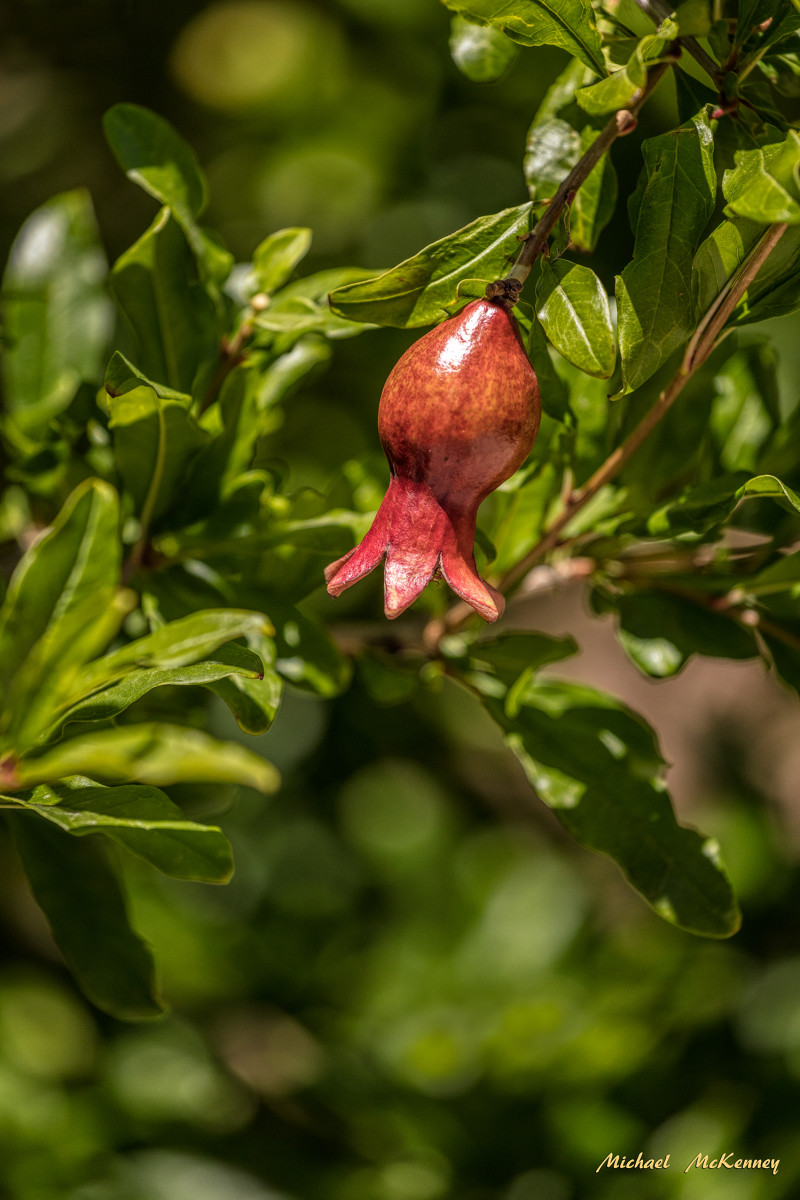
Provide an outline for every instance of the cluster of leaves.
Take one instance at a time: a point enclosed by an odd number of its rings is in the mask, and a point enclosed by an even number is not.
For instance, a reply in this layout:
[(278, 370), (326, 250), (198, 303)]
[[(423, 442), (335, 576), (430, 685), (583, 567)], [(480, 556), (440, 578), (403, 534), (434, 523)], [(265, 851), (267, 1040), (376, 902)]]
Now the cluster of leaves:
[[(205, 688), (227, 704), (246, 733), (263, 733), (275, 718), (285, 681), (331, 699), (347, 686), (351, 666), (308, 599), (321, 584), (321, 565), (350, 548), (365, 527), (355, 487), (346, 481), (330, 496), (290, 491), (268, 448), (277, 405), (326, 363), (332, 342), (380, 324), (410, 329), (441, 320), (506, 269), (507, 259), (564, 176), (591, 144), (610, 113), (635, 102), (653, 65), (675, 59), (676, 39), (704, 38), (714, 59), (713, 90), (676, 66), (680, 126), (644, 141), (641, 180), (627, 202), (635, 244), (632, 261), (621, 265), (614, 305), (592, 268), (565, 255), (593, 251), (616, 206), (618, 185), (608, 153), (594, 166), (535, 269), (535, 305), (517, 308), (542, 385), (546, 414), (533, 457), (484, 507), (481, 536), (488, 572), (499, 578), (526, 558), (568, 495), (618, 446), (769, 229), (779, 222), (787, 231), (730, 316), (731, 329), (790, 312), (800, 303), (800, 142), (781, 104), (800, 70), (800, 14), (741, 0), (737, 24), (711, 25), (704, 4), (684, 4), (655, 30), (633, 5), (598, 19), (588, 0), (452, 0), (454, 60), (474, 79), (495, 78), (522, 46), (556, 45), (575, 57), (550, 88), (532, 124), (523, 164), (531, 201), (477, 220), (381, 275), (351, 267), (295, 277), (311, 238), (307, 229), (281, 229), (240, 265), (200, 223), (207, 187), (192, 152), (164, 120), (134, 105), (119, 105), (106, 116), (106, 135), (125, 173), (162, 205), (148, 230), (107, 271), (87, 195), (70, 192), (34, 212), (17, 239), (3, 280), (6, 409), (1, 427), (8, 483), (0, 501), (0, 535), (14, 569), (0, 610), (0, 794), (32, 888), (72, 971), (96, 1003), (126, 1017), (158, 1012), (149, 953), (128, 925), (114, 861), (98, 832), (178, 878), (223, 882), (231, 871), (229, 850), (220, 830), (187, 819), (163, 788), (193, 780), (231, 782), (265, 792), (277, 786), (275, 772), (260, 756), (203, 733), (204, 712), (181, 698)], [(758, 336), (729, 341), (699, 370), (646, 446), (570, 525), (565, 548), (593, 561), (594, 606), (615, 616), (626, 653), (651, 677), (672, 675), (694, 654), (766, 658), (789, 683), (800, 688), (800, 624), (795, 611), (800, 473), (793, 450), (799, 414), (778, 396), (770, 346)], [(723, 937), (737, 929), (738, 913), (715, 843), (677, 825), (663, 782), (664, 763), (648, 725), (611, 697), (538, 674), (577, 649), (569, 639), (469, 631), (445, 639), (431, 662), (420, 642), (403, 654), (357, 646), (363, 677), (379, 702), (393, 703), (446, 674), (461, 681), (497, 723), (537, 792), (581, 843), (611, 855), (658, 913), (687, 930)], [(153, 722), (147, 697), (164, 688), (171, 720)], [(114, 323), (107, 282), (123, 320), (108, 362)], [(627, 399), (610, 407), (608, 389)]]
[[(4, 278), (6, 406), (2, 429), (8, 460), (0, 521), (6, 546), (30, 540), (6, 589), (0, 616), (0, 793), (31, 887), (76, 978), (97, 1004), (127, 1018), (160, 1012), (149, 953), (128, 924), (115, 866), (99, 839), (81, 836), (99, 832), (176, 878), (224, 883), (232, 871), (231, 849), (220, 829), (190, 821), (161, 788), (187, 781), (233, 783), (271, 793), (278, 774), (259, 754), (204, 734), (181, 696), (202, 687), (217, 695), (249, 734), (267, 731), (278, 712), (284, 680), (329, 697), (346, 685), (349, 667), (323, 629), (296, 606), (317, 583), (322, 555), (346, 549), (357, 514), (329, 512), (315, 493), (283, 495), (276, 470), (254, 466), (255, 451), (276, 403), (328, 358), (328, 340), (361, 330), (328, 312), (328, 289), (359, 276), (359, 271), (333, 271), (288, 283), (310, 243), (309, 230), (287, 229), (265, 239), (232, 294), (222, 289), (234, 266), (228, 253), (197, 222), (206, 198), (205, 182), (191, 151), (163, 120), (136, 106), (119, 106), (107, 115), (108, 139), (128, 175), (164, 204), (148, 230), (111, 268), (110, 285), (128, 329), (120, 334), (131, 358), (116, 350), (103, 373), (113, 321), (104, 260), (88, 196), (78, 191), (58, 197), (33, 214), (18, 236)], [(171, 689), (173, 719), (154, 723), (141, 703), (154, 689)], [(244, 363), (232, 345), (246, 321), (250, 352)]]
[[(675, 370), (692, 373), (679, 356), (702, 332), (768, 230), (786, 223), (782, 237), (731, 313), (724, 333), (794, 311), (800, 304), (800, 140), (774, 96), (800, 69), (798, 12), (741, 4), (737, 22), (711, 23), (707, 5), (684, 5), (654, 28), (632, 4), (598, 18), (588, 2), (554, 5), (446, 0), (455, 11), (451, 47), (456, 63), (474, 80), (494, 79), (513, 60), (517, 45), (558, 45), (575, 56), (548, 91), (530, 128), (524, 165), (532, 203), (479, 219), (380, 276), (335, 290), (330, 303), (343, 318), (412, 327), (441, 319), (452, 297), (453, 279), (468, 278), (467, 292), (505, 271), (503, 233), (530, 226), (613, 112), (637, 102), (653, 64), (676, 60), (682, 38), (705, 37), (713, 76), (701, 85), (701, 72), (685, 53), (674, 72), (681, 125), (642, 142), (643, 168), (627, 207), (635, 245), (631, 262), (621, 263), (613, 304), (594, 270), (574, 256), (593, 251), (616, 207), (618, 186), (609, 152), (593, 167), (534, 271), (535, 307), (516, 307), (542, 387), (545, 416), (532, 459), (483, 506), (479, 539), (490, 573), (500, 580), (534, 548), (570, 493), (618, 448)], [(616, 618), (621, 644), (636, 666), (654, 679), (673, 675), (696, 653), (738, 659), (762, 657), (796, 690), (800, 685), (796, 588), (800, 466), (791, 449), (800, 414), (778, 395), (775, 356), (765, 335), (728, 339), (691, 378), (680, 401), (623, 470), (570, 522), (564, 548), (592, 561), (593, 607)], [(479, 671), (479, 646), (460, 636), (447, 668), (474, 689), (505, 733), (537, 792), (579, 840), (616, 858), (629, 878), (663, 916), (697, 932), (720, 936), (736, 930), (738, 915), (721, 871), (717, 847), (676, 825), (664, 790), (659, 752), (643, 723), (608, 697), (566, 684), (538, 681), (537, 635), (502, 637), (504, 670)]]

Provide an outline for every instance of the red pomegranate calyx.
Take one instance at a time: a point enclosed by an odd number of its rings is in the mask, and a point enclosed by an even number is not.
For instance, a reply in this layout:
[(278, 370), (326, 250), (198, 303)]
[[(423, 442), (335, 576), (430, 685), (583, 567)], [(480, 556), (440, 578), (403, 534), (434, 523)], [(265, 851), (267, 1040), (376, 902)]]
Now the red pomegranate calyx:
[(517, 470), (529, 453), (538, 430), (541, 408), (537, 379), (520, 338), (517, 324), (506, 303), (483, 299), (475, 301), (415, 342), (399, 360), (385, 384), (379, 407), (379, 434), (391, 471), (391, 483), (370, 529), (361, 544), (325, 569), (329, 594), (336, 596), (370, 572), (385, 557), (385, 613), (391, 619), (404, 611), (439, 571), (451, 588), (489, 622), (497, 619), (503, 612), (504, 598), (478, 575), (473, 552), (477, 511), (482, 499)]

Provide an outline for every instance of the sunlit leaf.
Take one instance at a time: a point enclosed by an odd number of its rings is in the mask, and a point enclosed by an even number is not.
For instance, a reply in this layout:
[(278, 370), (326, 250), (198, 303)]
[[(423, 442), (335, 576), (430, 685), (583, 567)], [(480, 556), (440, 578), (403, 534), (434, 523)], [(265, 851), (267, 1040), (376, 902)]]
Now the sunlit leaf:
[(537, 316), (549, 340), (566, 359), (588, 374), (607, 379), (613, 372), (616, 361), (616, 345), (608, 298), (600, 281), (590, 268), (561, 260), (555, 263), (543, 262), (537, 289)]
[(490, 82), (500, 79), (519, 54), (519, 48), (500, 28), (489, 25), (477, 25), (456, 14), (451, 22), (450, 49), (453, 60), (464, 75), (475, 83)]
[(475, 276), (491, 278), (504, 275), (518, 248), (518, 237), (528, 233), (532, 204), (524, 204), (477, 220), (455, 233), (437, 241), (396, 267), (371, 280), (337, 288), (331, 293), (330, 302), (334, 312), (351, 320), (402, 327), (416, 327), (440, 321), (449, 316), (448, 306), (456, 297), (456, 290), (460, 279)]
[(472, 22), (490, 24), (502, 30), (516, 41), (528, 46), (552, 45), (562, 48), (600, 75), (606, 75), (601, 43), (592, 8), (588, 0), (443, 0), (447, 6)]
[(664, 765), (653, 732), (644, 721), (611, 697), (584, 686), (551, 680), (539, 681), (529, 678), (506, 699), (487, 697), (483, 701), (490, 715), (498, 722), (534, 789), (576, 839), (589, 848), (606, 853), (616, 861), (630, 882), (663, 918), (689, 931), (713, 937), (727, 937), (737, 931), (740, 919), (735, 899), (721, 864), (717, 844), (677, 824), (662, 777)]
[(644, 142), (645, 171), (630, 205), (631, 218), (637, 231), (633, 260), (618, 278), (617, 287), (620, 348), (625, 389), (629, 392), (647, 380), (679, 345), (687, 338), (692, 329), (691, 264), (700, 235), (713, 210), (716, 192), (711, 129), (703, 112), (676, 130)]
[(82, 381), (97, 382), (113, 319), (105, 285), (107, 266), (88, 193), (78, 190), (60, 195), (34, 211), (24, 224), (12, 247), (2, 283), (2, 308), (5, 346), (1, 365), (6, 409), (19, 431), (30, 436), (43, 433), (50, 418), (67, 408)]
[(233, 868), (230, 844), (218, 828), (186, 820), (178, 807), (158, 788), (141, 785), (103, 787), (84, 777), (74, 777), (55, 785), (41, 785), (33, 790), (30, 800), (20, 801), (26, 810), (37, 814), (66, 832), (78, 836), (101, 832), (168, 875), (181, 879), (213, 883), (225, 883), (230, 878)]
[(794, 130), (789, 130), (784, 140), (735, 153), (736, 165), (734, 169), (726, 171), (722, 183), (724, 196), (732, 213), (764, 225), (775, 223), (800, 224), (800, 135)]
[(264, 792), (274, 791), (278, 784), (277, 772), (268, 762), (238, 745), (220, 742), (197, 730), (171, 725), (142, 723), (78, 736), (53, 747), (38, 756), (21, 759), (16, 768), (15, 776), (17, 787), (24, 788), (74, 775), (84, 775), (111, 783), (137, 782), (164, 785), (187, 780), (240, 783)]

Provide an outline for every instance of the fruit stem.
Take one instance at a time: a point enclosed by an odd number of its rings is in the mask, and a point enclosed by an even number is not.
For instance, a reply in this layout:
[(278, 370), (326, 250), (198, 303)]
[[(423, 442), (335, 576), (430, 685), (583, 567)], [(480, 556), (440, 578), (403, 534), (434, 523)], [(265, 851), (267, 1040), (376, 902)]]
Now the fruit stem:
[[(623, 136), (634, 128), (637, 114), (670, 66), (672, 60), (659, 62), (649, 71), (646, 83), (639, 96), (630, 107), (613, 114), (599, 134), (562, 182), (540, 220), (528, 235), (516, 260), (505, 278), (494, 283), (490, 287), (504, 286), (510, 291), (516, 288), (515, 301), (538, 255), (542, 252), (558, 222), (562, 212), (617, 138)], [(487, 287), (487, 300), (492, 298)]]

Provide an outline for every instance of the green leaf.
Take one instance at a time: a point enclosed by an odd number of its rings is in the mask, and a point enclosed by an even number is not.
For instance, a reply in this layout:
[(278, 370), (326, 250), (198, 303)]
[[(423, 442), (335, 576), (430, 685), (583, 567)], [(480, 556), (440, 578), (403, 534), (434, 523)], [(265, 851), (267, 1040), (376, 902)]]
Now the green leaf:
[(331, 291), (358, 284), (371, 278), (371, 271), (361, 268), (334, 268), (294, 281), (283, 288), (269, 307), (254, 320), (255, 327), (281, 337), (281, 346), (289, 346), (292, 340), (307, 334), (318, 334), (331, 339), (353, 337), (370, 327), (365, 321), (345, 319), (332, 310), (328, 302), (328, 295)]
[[(548, 200), (598, 135), (598, 131), (576, 107), (574, 99), (577, 90), (591, 77), (580, 62), (573, 62), (561, 74), (545, 95), (528, 133), (523, 167), (530, 197), (535, 200)], [(617, 181), (610, 155), (605, 153), (576, 194), (570, 207), (570, 235), (574, 247), (591, 252), (595, 249), (601, 232), (613, 214), (617, 196)]]
[(60, 512), (50, 531), (27, 551), (12, 578), (0, 614), (0, 689), (5, 693), (14, 676), (40, 640), (57, 641), (63, 623), (74, 611), (85, 611), (85, 605), (95, 603), (98, 595), (114, 590), (119, 582), (121, 549), (118, 532), (119, 513), (116, 492), (101, 480), (88, 480), (75, 489)]
[(679, 129), (644, 142), (645, 173), (631, 202), (631, 217), (636, 226), (634, 256), (617, 281), (620, 350), (625, 391), (631, 391), (647, 380), (677, 347), (685, 341), (693, 329), (690, 279), (692, 259), (701, 234), (713, 210), (716, 190), (711, 129), (703, 112)]
[(218, 828), (186, 820), (178, 807), (160, 789), (142, 785), (103, 787), (84, 777), (74, 777), (54, 786), (41, 785), (33, 790), (30, 800), (18, 803), (66, 832), (78, 836), (96, 833), (104, 834), (164, 873), (179, 879), (221, 884), (228, 882), (233, 872), (232, 852), (227, 839)]
[(516, 41), (527, 46), (553, 45), (565, 50), (601, 76), (606, 74), (601, 42), (590, 0), (444, 0), (445, 5), (475, 24), (489, 24), (500, 29)]
[(96, 692), (68, 707), (59, 718), (59, 725), (74, 721), (92, 721), (107, 720), (118, 715), (155, 688), (167, 686), (208, 686), (228, 677), (236, 675), (251, 679), (257, 679), (262, 670), (260, 661), (236, 664), (223, 661), (226, 656), (222, 651), (213, 659), (180, 667), (133, 669), (117, 683)]
[(155, 387), (148, 384), (117, 394), (109, 394), (109, 424), (113, 437), (114, 456), (121, 476), (134, 501), (136, 511), (145, 530), (165, 513), (180, 492), (192, 460), (209, 441), (209, 435), (198, 426), (191, 413), (186, 399), (162, 399)]
[(608, 298), (600, 281), (589, 267), (561, 261), (551, 263), (543, 261), (536, 293), (537, 316), (549, 340), (564, 357), (586, 373), (599, 378), (610, 378), (616, 363), (616, 345)]
[(509, 258), (516, 255), (518, 237), (528, 233), (532, 206), (528, 203), (480, 218), (464, 228), (430, 245), (411, 258), (379, 276), (368, 281), (337, 288), (331, 292), (330, 303), (335, 313), (352, 320), (406, 328), (422, 326), (443, 320), (449, 315), (448, 306), (456, 297), (457, 285), (462, 278), (473, 277), (495, 278), (506, 273)]
[(36, 757), (24, 757), (17, 763), (15, 778), (17, 788), (24, 788), (74, 775), (84, 775), (113, 783), (134, 781), (162, 786), (185, 781), (226, 782), (243, 784), (264, 792), (272, 792), (278, 787), (278, 777), (274, 767), (263, 759), (235, 744), (220, 742), (197, 730), (176, 726), (143, 723), (79, 736), (49, 749)]
[(717, 844), (677, 824), (661, 775), (664, 765), (652, 730), (643, 720), (613, 698), (588, 687), (558, 681), (526, 679), (524, 687), (515, 690), (512, 704), (488, 696), (483, 704), (502, 730), (538, 794), (579, 843), (613, 857), (627, 878), (661, 917), (688, 931), (711, 937), (728, 937), (738, 929), (740, 917), (731, 888), (721, 866)]
[(648, 67), (660, 61), (671, 43), (678, 35), (678, 28), (674, 20), (666, 19), (661, 25), (658, 31), (641, 39), (637, 44), (626, 65), (606, 78), (576, 92), (577, 103), (590, 115), (598, 116), (627, 108), (638, 99), (646, 84)]
[(675, 18), (680, 36), (685, 37), (706, 37), (711, 29), (711, 13), (709, 0), (683, 0), (676, 6)]
[[(260, 734), (268, 730), (277, 715), (283, 692), (283, 680), (274, 667), (276, 655), (274, 643), (262, 635), (250, 634), (248, 639), (251, 646), (258, 651), (263, 664), (258, 678), (241, 671), (230, 672), (227, 676), (211, 684), (211, 690), (225, 702), (244, 731), (251, 734)], [(218, 652), (218, 657), (233, 659), (244, 653), (243, 648), (231, 644)]]
[(800, 512), (800, 498), (794, 491), (773, 475), (764, 474), (752, 478), (737, 486), (738, 478), (723, 477), (686, 489), (679, 497), (652, 513), (647, 522), (648, 532), (655, 536), (674, 535), (682, 533), (704, 534), (728, 521), (742, 500), (749, 498), (771, 498), (777, 500), (788, 512)]
[(123, 1020), (140, 1020), (159, 1016), (163, 1007), (154, 996), (154, 968), (150, 951), (130, 927), (124, 897), (118, 880), (109, 865), (103, 846), (95, 840), (76, 841), (31, 815), (6, 814), (34, 896), (48, 920), (55, 941), (82, 990), (96, 1006)]
[(272, 633), (272, 627), (264, 615), (255, 611), (232, 609), (207, 609), (167, 623), (149, 634), (135, 640), (89, 665), (82, 674), (81, 683), (85, 695), (136, 670), (169, 670), (181, 668), (200, 661), (234, 638), (248, 635), (261, 637)]
[(196, 258), (181, 228), (164, 207), (144, 235), (117, 260), (111, 274), (112, 289), (136, 339), (136, 362), (147, 378), (160, 381), (178, 392), (192, 394), (195, 378), (201, 370), (216, 362), (222, 330), (218, 321), (214, 300), (200, 280)]
[[(731, 318), (731, 324), (747, 324), (793, 312), (800, 304), (800, 226), (790, 226), (755, 277)], [(692, 268), (692, 285), (697, 316), (702, 315), (736, 272), (764, 232), (763, 226), (739, 216), (721, 222), (699, 247)]]
[(116, 350), (107, 366), (104, 381), (104, 388), (107, 394), (114, 398), (124, 395), (142, 386), (150, 387), (160, 399), (180, 401), (185, 407), (191, 403), (191, 396), (150, 379), (121, 353)]
[[(616, 206), (618, 186), (616, 173), (610, 155), (606, 152), (592, 170), (576, 194), (570, 208), (570, 240), (576, 249), (591, 253), (596, 249), (602, 232), (612, 217)], [(589, 126), (581, 131), (580, 156), (584, 154), (596, 137), (596, 131)]]
[(103, 119), (104, 130), (111, 149), (127, 176), (162, 204), (168, 206), (187, 233), (194, 228), (195, 219), (201, 214), (207, 203), (206, 183), (193, 150), (178, 134), (169, 122), (148, 109), (134, 104), (120, 102), (106, 112)]
[(501, 29), (492, 26), (477, 25), (456, 14), (452, 19), (449, 44), (452, 57), (459, 70), (470, 80), (480, 83), (498, 81), (518, 56), (519, 48)]
[(722, 185), (724, 196), (732, 213), (764, 225), (775, 223), (800, 224), (800, 134), (790, 129), (783, 141), (735, 153), (736, 167), (725, 172)]
[(568, 173), (574, 167), (581, 155), (581, 134), (566, 120), (557, 117), (542, 121), (537, 119), (529, 129), (526, 142), (526, 151), (523, 163), (526, 181), (531, 199), (549, 200)]
[(291, 395), (312, 372), (321, 370), (329, 361), (331, 356), (331, 349), (322, 338), (311, 335), (296, 342), (289, 351), (270, 364), (260, 377), (257, 394), (258, 414), (264, 414), (277, 403)]
[(657, 678), (669, 677), (678, 673), (694, 654), (740, 660), (759, 656), (759, 650), (752, 631), (740, 625), (728, 615), (713, 611), (684, 597), (664, 592), (637, 592), (620, 596), (615, 602), (619, 620), (619, 640), (631, 660), (646, 675)]
[(97, 382), (114, 317), (105, 286), (107, 267), (88, 193), (79, 189), (57, 197), (35, 210), (25, 223), (12, 246), (2, 285), (2, 311), (5, 343), (2, 370), (7, 413), (24, 436), (43, 435), (50, 419), (68, 407), (82, 381)]
[(271, 294), (283, 286), (290, 278), (296, 266), (306, 255), (311, 246), (312, 236), (311, 230), (306, 228), (286, 228), (273, 233), (261, 242), (254, 252), (252, 270), (258, 292)]
[(483, 637), (471, 643), (468, 649), (471, 669), (482, 671), (489, 670), (508, 686), (514, 684), (523, 674), (527, 676), (546, 665), (563, 660), (577, 653), (579, 648), (572, 637), (556, 637), (536, 631), (514, 632), (509, 631), (492, 637)]

